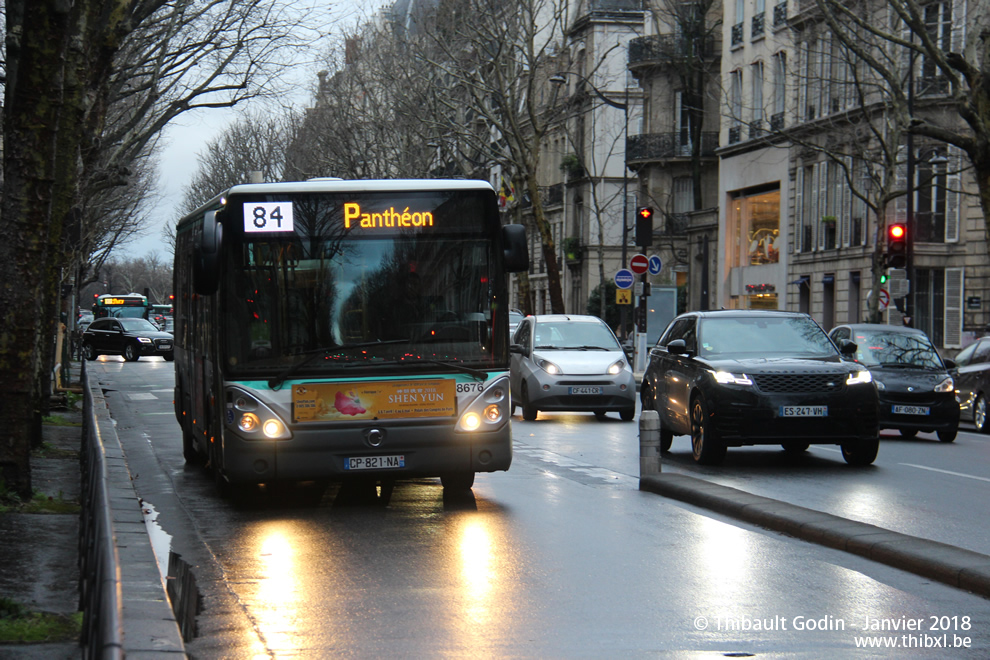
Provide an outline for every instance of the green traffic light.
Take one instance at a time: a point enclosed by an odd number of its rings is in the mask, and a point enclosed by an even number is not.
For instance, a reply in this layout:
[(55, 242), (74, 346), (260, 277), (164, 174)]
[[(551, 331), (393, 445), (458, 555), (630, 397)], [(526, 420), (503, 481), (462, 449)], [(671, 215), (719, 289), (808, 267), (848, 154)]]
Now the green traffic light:
[(887, 281), (888, 277), (886, 274), (882, 274), (880, 278), (880, 280), (881, 284), (885, 284)]

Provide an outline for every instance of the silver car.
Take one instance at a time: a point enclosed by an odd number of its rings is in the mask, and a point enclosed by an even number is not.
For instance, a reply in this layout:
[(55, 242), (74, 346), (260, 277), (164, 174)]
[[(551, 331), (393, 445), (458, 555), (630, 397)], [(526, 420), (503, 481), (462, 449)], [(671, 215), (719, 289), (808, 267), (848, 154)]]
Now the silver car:
[(539, 411), (591, 411), (601, 420), (607, 412), (618, 412), (623, 421), (634, 420), (637, 396), (634, 375), (623, 350), (611, 329), (599, 317), (572, 315), (538, 315), (522, 318), (513, 336), (511, 345), (510, 388), (513, 408), (521, 407), (524, 420), (535, 420)]

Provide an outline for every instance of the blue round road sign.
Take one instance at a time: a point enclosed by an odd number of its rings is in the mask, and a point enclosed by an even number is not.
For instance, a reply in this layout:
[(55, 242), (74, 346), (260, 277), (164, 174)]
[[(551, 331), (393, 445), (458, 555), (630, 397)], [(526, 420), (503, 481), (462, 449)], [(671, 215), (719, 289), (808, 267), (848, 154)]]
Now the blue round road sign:
[(624, 268), (617, 271), (614, 277), (614, 280), (617, 287), (621, 289), (628, 289), (632, 287), (635, 279), (634, 274), (629, 270)]
[(659, 256), (654, 255), (649, 257), (648, 268), (650, 275), (656, 275), (660, 273), (662, 269), (662, 261)]

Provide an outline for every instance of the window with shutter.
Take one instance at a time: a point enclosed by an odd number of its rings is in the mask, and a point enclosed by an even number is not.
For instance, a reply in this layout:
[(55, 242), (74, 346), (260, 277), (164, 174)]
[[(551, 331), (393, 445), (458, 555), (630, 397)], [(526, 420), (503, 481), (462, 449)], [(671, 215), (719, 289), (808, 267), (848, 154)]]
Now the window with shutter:
[(944, 302), (945, 306), (944, 321), (944, 348), (961, 348), (963, 321), (964, 268), (947, 268), (945, 272), (945, 287)]
[(963, 151), (949, 144), (948, 151), (945, 227), (945, 242), (958, 242), (962, 208), (962, 178), (961, 174), (964, 164)]
[(806, 251), (804, 247), (804, 226), (806, 215), (804, 205), (805, 168), (798, 166), (795, 172), (794, 199), (794, 211), (795, 225), (793, 229), (793, 235), (798, 239), (792, 242), (792, 252), (801, 252)]

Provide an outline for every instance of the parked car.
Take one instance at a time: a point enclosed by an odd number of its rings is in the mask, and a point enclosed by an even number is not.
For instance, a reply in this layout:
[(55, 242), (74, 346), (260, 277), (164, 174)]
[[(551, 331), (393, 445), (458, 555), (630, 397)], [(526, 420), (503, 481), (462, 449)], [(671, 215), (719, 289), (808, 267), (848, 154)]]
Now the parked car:
[(990, 433), (990, 424), (988, 424), (988, 407), (987, 400), (990, 395), (990, 336), (982, 338), (963, 349), (954, 359), (955, 365), (950, 371), (955, 383), (961, 418), (972, 422), (980, 433)]
[[(847, 464), (866, 465), (876, 460), (879, 444), (877, 392), (869, 369), (844, 357), (817, 323), (808, 314), (771, 310), (721, 310), (682, 314), (670, 322), (651, 352), (641, 388), (642, 409), (658, 411), (662, 452), (670, 449), (674, 435), (691, 435), (693, 458), (701, 464), (718, 464), (724, 459), (728, 447), (779, 444), (788, 452), (803, 452), (813, 443), (839, 445)], [(848, 343), (845, 352), (855, 349)]]
[(173, 335), (159, 330), (148, 320), (141, 318), (125, 318), (105, 318), (94, 320), (83, 334), (83, 354), (87, 360), (95, 360), (99, 355), (108, 354), (123, 355), (126, 361), (135, 361), (144, 356), (161, 356), (167, 361), (172, 361), (174, 357), (173, 348)]
[(76, 329), (80, 334), (94, 321), (94, 316), (92, 312), (84, 311), (79, 313), (76, 323)]
[(636, 399), (636, 385), (632, 370), (619, 343), (611, 329), (599, 317), (579, 315), (538, 315), (526, 317), (520, 321), (511, 343), (510, 384), (513, 408), (520, 406), (525, 420), (535, 420), (539, 411), (592, 411), (600, 420), (609, 412), (618, 412), (622, 420), (630, 421), (635, 417)]
[(512, 337), (520, 322), (525, 316), (519, 311), (514, 309), (509, 311), (509, 315), (508, 319), (509, 323), (509, 336)]
[(952, 442), (956, 438), (960, 415), (959, 403), (956, 398), (954, 380), (947, 370), (956, 364), (951, 360), (943, 360), (926, 334), (917, 329), (881, 324), (852, 324), (835, 327), (828, 335), (840, 349), (844, 340), (856, 343), (855, 360), (871, 370), (878, 392), (880, 429), (897, 429), (903, 437), (914, 437), (919, 431), (936, 433), (941, 442)]

